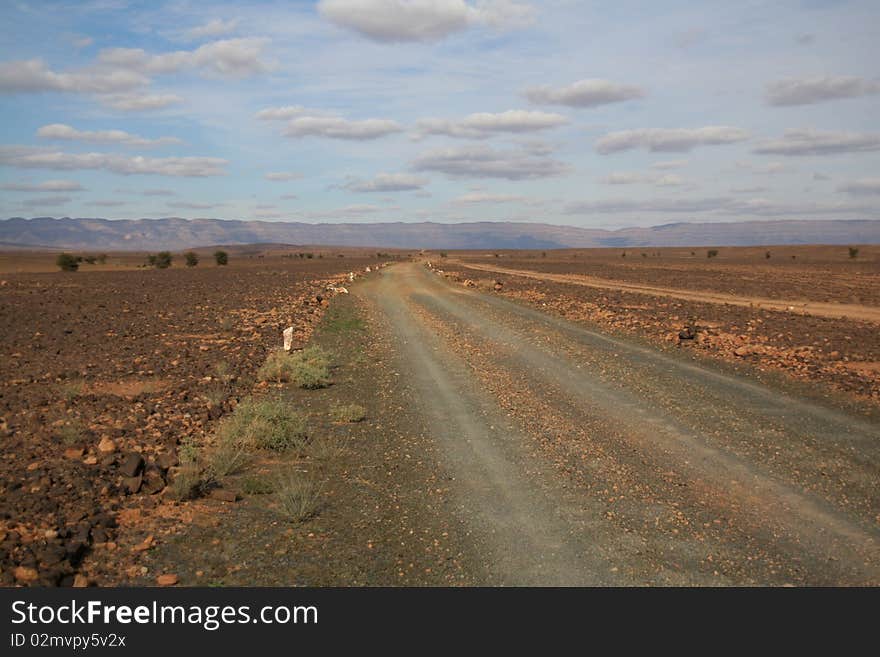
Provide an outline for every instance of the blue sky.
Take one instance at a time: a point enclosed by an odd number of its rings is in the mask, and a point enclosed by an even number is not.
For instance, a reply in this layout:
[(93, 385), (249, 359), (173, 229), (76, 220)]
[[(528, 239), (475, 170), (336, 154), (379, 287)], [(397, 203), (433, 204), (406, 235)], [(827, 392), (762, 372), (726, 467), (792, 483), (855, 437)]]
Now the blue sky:
[(130, 2), (123, 0), (88, 0), (81, 2), (3, 2), (0, 15), (0, 215), (129, 218), (174, 216), (327, 222), (516, 220), (611, 228), (674, 222), (776, 219), (877, 218), (880, 197), (880, 3), (874, 2), (521, 2), (514, 0), (323, 0), (319, 2)]

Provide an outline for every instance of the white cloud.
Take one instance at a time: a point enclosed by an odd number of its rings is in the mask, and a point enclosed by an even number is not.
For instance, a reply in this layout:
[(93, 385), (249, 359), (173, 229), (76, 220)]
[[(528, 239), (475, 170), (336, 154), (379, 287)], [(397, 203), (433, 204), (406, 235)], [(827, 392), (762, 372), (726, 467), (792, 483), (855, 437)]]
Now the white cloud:
[(727, 126), (708, 126), (694, 129), (673, 129), (651, 128), (620, 131), (607, 134), (597, 141), (596, 150), (602, 154), (606, 154), (639, 148), (643, 148), (655, 152), (688, 152), (697, 146), (729, 144), (743, 141), (749, 139), (749, 134), (743, 129)]
[(497, 133), (524, 133), (544, 130), (565, 125), (569, 122), (567, 118), (559, 114), (536, 111), (510, 110), (500, 113), (476, 113), (459, 120), (436, 119), (432, 118), (419, 120), (417, 124), (419, 138), (426, 135), (442, 135), (473, 139), (482, 139)]
[(85, 48), (92, 45), (94, 42), (94, 38), (87, 36), (83, 36), (79, 37), (75, 37), (72, 41), (73, 46), (77, 48)]
[(708, 33), (705, 28), (697, 26), (693, 26), (675, 34), (673, 40), (676, 46), (682, 49), (687, 49), (703, 42), (707, 39)]
[(284, 194), (279, 197), (280, 199), (285, 200), (295, 200), (299, 198), (299, 196), (295, 194)]
[(7, 191), (36, 192), (64, 192), (83, 191), (84, 189), (78, 182), (67, 180), (48, 180), (43, 182), (35, 184), (31, 183), (8, 183), (0, 185), (0, 189)]
[(511, 180), (522, 180), (558, 176), (568, 172), (569, 168), (566, 164), (544, 156), (536, 156), (525, 152), (507, 151), (497, 151), (487, 146), (481, 145), (468, 147), (433, 150), (423, 154), (416, 159), (413, 166), (416, 170), (427, 171), (437, 171), (453, 177), (465, 178), (469, 177), (482, 178), (503, 178)]
[(652, 169), (663, 170), (668, 170), (681, 168), (687, 165), (688, 161), (686, 160), (668, 160), (666, 161), (659, 161), (652, 164), (651, 167)]
[(648, 199), (644, 200), (618, 199), (574, 202), (565, 207), (564, 212), (572, 215), (591, 214), (646, 213), (689, 214), (780, 217), (785, 216), (797, 217), (807, 215), (833, 217), (840, 214), (860, 214), (873, 209), (863, 204), (843, 203), (790, 203), (761, 198), (742, 199), (727, 197), (715, 197), (711, 198), (681, 199)]
[(223, 206), (223, 203), (204, 203), (184, 201), (174, 201), (166, 203), (166, 206), (171, 208), (190, 209), (211, 209)]
[(342, 187), (351, 191), (368, 193), (379, 192), (388, 192), (411, 191), (420, 189), (430, 182), (425, 178), (411, 174), (397, 173), (380, 173), (371, 180), (363, 181), (352, 181)]
[(70, 153), (30, 147), (12, 146), (0, 146), (0, 165), (21, 168), (33, 168), (63, 170), (104, 170), (124, 175), (145, 174), (179, 177), (200, 177), (225, 175), (225, 167), (228, 161), (220, 158), (202, 157), (181, 157), (151, 158), (140, 156), (123, 156), (118, 154), (96, 153)]
[(461, 0), (321, 0), (317, 7), (322, 16), (337, 25), (356, 32), (369, 39), (380, 42), (435, 41), (474, 25), (483, 24), (499, 29), (522, 27), (531, 23), (534, 18), (534, 11), (530, 6), (510, 0), (484, 0), (471, 5)]
[(311, 136), (348, 140), (366, 140), (375, 139), (403, 131), (402, 127), (394, 121), (381, 119), (349, 120), (339, 117), (305, 116), (290, 120), (281, 133), (285, 136), (295, 138)]
[(684, 184), (684, 180), (679, 176), (672, 174), (642, 173), (637, 172), (615, 172), (601, 179), (600, 182), (611, 185), (652, 184), (659, 186), (679, 186)]
[(754, 186), (748, 187), (732, 187), (730, 190), (731, 193), (744, 194), (750, 194), (763, 193), (768, 191), (766, 187), (760, 186)]
[(38, 128), (36, 135), (42, 138), (58, 140), (83, 141), (93, 143), (115, 143), (135, 147), (150, 147), (181, 143), (181, 140), (173, 137), (160, 137), (156, 139), (148, 139), (119, 130), (89, 131), (81, 131), (64, 124), (51, 124)]
[(266, 180), (276, 182), (285, 182), (303, 178), (303, 174), (296, 172), (270, 172), (263, 175)]
[(72, 201), (71, 197), (63, 196), (56, 196), (52, 197), (45, 197), (23, 200), (20, 206), (27, 207), (44, 207), (42, 206), (52, 207), (64, 205)]
[(147, 189), (142, 192), (142, 196), (153, 197), (165, 197), (174, 196), (177, 194), (173, 191), (168, 189)]
[(336, 219), (342, 217), (358, 217), (365, 215), (388, 211), (397, 208), (384, 208), (380, 206), (365, 204), (354, 204), (343, 207), (327, 211), (318, 211), (306, 213), (306, 217), (310, 219), (320, 220), (327, 219)]
[(395, 121), (381, 119), (349, 120), (322, 110), (297, 106), (268, 107), (255, 114), (257, 119), (271, 121), (286, 121), (281, 134), (288, 137), (297, 138), (312, 136), (348, 140), (370, 140), (401, 132), (403, 128)]
[(534, 87), (526, 90), (525, 95), (531, 102), (542, 104), (555, 104), (576, 107), (592, 107), (639, 98), (645, 95), (643, 90), (635, 86), (621, 84), (602, 79), (584, 79), (563, 87), (555, 88), (547, 86)]
[(782, 138), (764, 141), (755, 148), (754, 152), (760, 154), (773, 154), (787, 156), (801, 156), (830, 155), (846, 153), (871, 152), (880, 150), (880, 134), (874, 134), (843, 132), (827, 132), (810, 129), (796, 129), (786, 131)]
[(200, 39), (208, 37), (213, 37), (222, 36), (233, 32), (237, 28), (238, 20), (236, 19), (225, 21), (221, 19), (213, 19), (201, 26), (187, 30), (186, 35), (192, 39)]
[(155, 55), (138, 48), (116, 48), (101, 50), (98, 59), (99, 63), (117, 70), (137, 71), (143, 74), (155, 75), (172, 73), (189, 68), (195, 69), (224, 77), (248, 77), (265, 71), (269, 67), (261, 59), (262, 53), (269, 40), (264, 38), (234, 38), (207, 43), (192, 51), (176, 51)]
[(282, 107), (273, 107), (264, 109), (257, 112), (256, 117), (261, 120), (289, 120), (297, 117), (306, 116), (317, 116), (326, 115), (324, 112), (299, 106), (284, 106)]
[(789, 167), (781, 162), (776, 161), (764, 163), (759, 163), (748, 161), (738, 161), (734, 163), (737, 168), (749, 171), (754, 174), (763, 176), (770, 175), (775, 175), (790, 171)]
[(149, 79), (140, 72), (129, 70), (100, 68), (67, 73), (58, 73), (50, 70), (41, 59), (32, 60), (0, 62), (0, 93), (11, 93), (44, 92), (48, 91), (80, 93), (110, 93), (129, 90), (148, 84)]
[(838, 191), (847, 193), (853, 195), (880, 195), (880, 178), (863, 178), (844, 185), (838, 188)]
[(97, 200), (86, 203), (90, 206), (101, 207), (118, 207), (123, 206), (129, 204), (125, 201), (119, 200)]
[(182, 100), (179, 96), (171, 94), (145, 94), (138, 92), (130, 93), (106, 95), (99, 97), (100, 102), (106, 106), (116, 110), (130, 112), (156, 110), (163, 109), (171, 105), (180, 103)]
[(826, 76), (811, 78), (790, 78), (773, 82), (767, 85), (766, 92), (766, 99), (768, 104), (778, 106), (787, 106), (811, 104), (838, 99), (853, 98), (880, 93), (880, 82), (874, 81), (867, 81), (859, 77), (847, 76), (836, 77)]
[(530, 201), (526, 197), (514, 195), (502, 194), (495, 194), (484, 192), (470, 192), (451, 200), (454, 205), (460, 205), (495, 204), (517, 202), (524, 203)]

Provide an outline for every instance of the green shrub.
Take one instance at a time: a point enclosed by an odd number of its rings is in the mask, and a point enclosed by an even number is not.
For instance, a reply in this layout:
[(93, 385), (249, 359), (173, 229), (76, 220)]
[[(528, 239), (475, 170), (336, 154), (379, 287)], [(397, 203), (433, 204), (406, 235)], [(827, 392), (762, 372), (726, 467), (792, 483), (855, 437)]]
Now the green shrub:
[(329, 369), (329, 356), (320, 347), (310, 346), (300, 351), (288, 352), (281, 350), (272, 351), (258, 373), (259, 381), (284, 382), (291, 382), (302, 388), (311, 389), (323, 388), (330, 384)]
[(213, 254), (215, 261), (218, 266), (224, 266), (228, 264), (228, 253), (222, 250), (218, 250)]
[(68, 253), (60, 253), (56, 259), (56, 265), (63, 271), (77, 271), (79, 263), (76, 257)]
[(220, 443), (213, 448), (209, 453), (207, 466), (211, 474), (216, 477), (223, 477), (239, 472), (246, 467), (250, 460), (250, 456), (242, 446), (231, 443)]
[(162, 269), (169, 268), (172, 263), (173, 257), (171, 253), (167, 251), (163, 251), (156, 254), (151, 254), (147, 256), (147, 261), (149, 265), (158, 269)]
[(308, 475), (292, 471), (279, 476), (276, 486), (276, 498), (283, 514), (295, 522), (302, 522), (318, 514), (322, 487), (314, 478)]
[(182, 463), (174, 475), (170, 485), (170, 493), (173, 498), (179, 500), (184, 500), (197, 497), (204, 493), (209, 487), (212, 481), (210, 473), (206, 472), (197, 463)]
[(344, 405), (337, 405), (331, 408), (330, 413), (331, 418), (336, 422), (353, 423), (360, 422), (366, 419), (366, 410), (363, 406), (356, 404), (348, 404)]
[(265, 477), (253, 476), (247, 476), (241, 480), (241, 489), (243, 493), (251, 495), (265, 495), (275, 492), (275, 487), (271, 481)]
[(282, 451), (292, 448), (300, 449), (305, 445), (306, 439), (305, 422), (301, 416), (290, 408), (290, 404), (279, 399), (247, 399), (238, 404), (234, 413), (226, 418), (218, 429), (217, 444), (240, 447), (246, 449), (268, 449), (276, 451)]
[(197, 255), (194, 251), (190, 251), (185, 254), (186, 267), (193, 267), (198, 265), (199, 260)]
[(711, 249), (707, 251), (707, 256), (708, 258), (712, 258), (717, 257), (717, 256), (719, 252), (717, 249)]
[(849, 256), (852, 260), (853, 259), (857, 258), (859, 253), (859, 249), (854, 247), (848, 247)]

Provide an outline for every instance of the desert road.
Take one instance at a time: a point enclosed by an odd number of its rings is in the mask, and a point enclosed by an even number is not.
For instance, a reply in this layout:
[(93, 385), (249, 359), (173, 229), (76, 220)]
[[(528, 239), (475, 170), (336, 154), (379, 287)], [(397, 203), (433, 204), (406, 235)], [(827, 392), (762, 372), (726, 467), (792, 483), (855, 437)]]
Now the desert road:
[(479, 583), (493, 585), (792, 585), (880, 584), (880, 425), (866, 417), (803, 397), (780, 383), (780, 389), (697, 359), (685, 351), (665, 351), (566, 321), (488, 294), (453, 285), (417, 263), (397, 264), (353, 289), (394, 347), (395, 369), (413, 393), (415, 413), (436, 447), (437, 468), (447, 473), (453, 501), (450, 510), (467, 528), (468, 539), (482, 562)]

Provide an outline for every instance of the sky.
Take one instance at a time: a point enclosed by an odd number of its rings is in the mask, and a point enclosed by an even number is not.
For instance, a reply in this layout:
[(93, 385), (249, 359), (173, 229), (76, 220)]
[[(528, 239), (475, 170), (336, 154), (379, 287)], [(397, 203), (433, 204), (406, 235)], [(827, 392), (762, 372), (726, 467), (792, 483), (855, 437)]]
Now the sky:
[(3, 0), (0, 11), (0, 217), (69, 216), (120, 219), (176, 217), (309, 222), (524, 221), (606, 228), (698, 221), (797, 219), (877, 219), (880, 208), (880, 2), (817, 0), (761, 2), (604, 2), (484, 0), (324, 0), (317, 2), (221, 2), (96, 0), (39, 2)]

